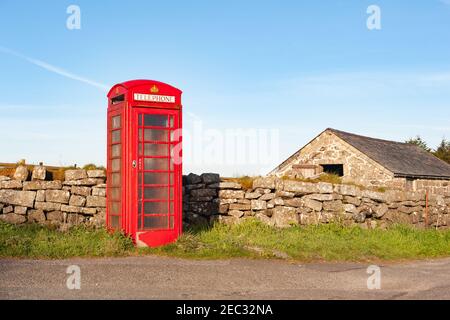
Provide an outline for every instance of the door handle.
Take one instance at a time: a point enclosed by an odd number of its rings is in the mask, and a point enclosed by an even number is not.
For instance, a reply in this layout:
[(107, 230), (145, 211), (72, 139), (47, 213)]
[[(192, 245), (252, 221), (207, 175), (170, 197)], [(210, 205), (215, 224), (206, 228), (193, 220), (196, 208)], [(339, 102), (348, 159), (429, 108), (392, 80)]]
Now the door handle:
[(136, 160), (133, 160), (132, 163), (132, 167), (135, 168), (136, 168), (137, 163)]

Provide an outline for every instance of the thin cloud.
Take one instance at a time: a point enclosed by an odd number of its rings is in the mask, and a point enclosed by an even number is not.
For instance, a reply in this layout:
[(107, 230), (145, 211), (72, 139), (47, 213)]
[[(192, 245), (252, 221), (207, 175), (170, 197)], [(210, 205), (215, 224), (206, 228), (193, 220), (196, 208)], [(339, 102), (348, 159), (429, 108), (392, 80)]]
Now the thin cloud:
[(440, 2), (446, 5), (450, 5), (450, 0), (440, 0)]
[(72, 73), (61, 68), (55, 66), (43, 61), (26, 56), (20, 53), (14, 51), (10, 49), (0, 46), (0, 52), (2, 52), (22, 59), (32, 64), (40, 67), (50, 72), (61, 75), (62, 76), (74, 80), (96, 87), (101, 89), (106, 92), (109, 88), (109, 86), (78, 75)]

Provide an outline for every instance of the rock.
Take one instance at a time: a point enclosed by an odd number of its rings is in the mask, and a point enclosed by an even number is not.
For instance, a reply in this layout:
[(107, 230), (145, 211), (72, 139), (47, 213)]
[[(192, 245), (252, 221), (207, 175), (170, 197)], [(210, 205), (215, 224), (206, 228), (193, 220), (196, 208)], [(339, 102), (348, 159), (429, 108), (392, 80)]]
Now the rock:
[(264, 177), (256, 178), (253, 182), (253, 189), (259, 188), (274, 189), (275, 189), (276, 179), (278, 178), (271, 176), (269, 177)]
[(67, 223), (70, 227), (73, 226), (79, 225), (83, 223), (85, 219), (84, 218), (83, 216), (76, 214), (75, 214), (72, 213), (67, 215)]
[(80, 213), (82, 208), (75, 206), (65, 205), (61, 205), (60, 211), (61, 210), (63, 212), (76, 213)]
[(27, 207), (15, 206), (14, 209), (14, 213), (17, 214), (26, 215), (28, 207), (27, 209)]
[(315, 200), (307, 198), (301, 200), (305, 201), (304, 202), (304, 206), (313, 210), (319, 212), (322, 210), (323, 206), (322, 202)]
[(219, 202), (220, 205), (224, 204), (228, 204), (235, 203), (237, 202), (237, 199), (221, 199), (220, 197)]
[(383, 203), (377, 206), (373, 209), (373, 217), (376, 218), (380, 218), (384, 216), (388, 211), (389, 209), (387, 205)]
[(64, 220), (63, 212), (59, 211), (52, 211), (47, 213), (47, 220), (57, 222), (63, 222)]
[(255, 210), (257, 211), (261, 210), (265, 210), (267, 209), (267, 205), (266, 201), (258, 200), (251, 200), (251, 210)]
[(29, 210), (28, 215), (28, 221), (31, 222), (44, 223), (46, 220), (46, 218), (43, 210), (37, 210), (31, 209), (33, 210)]
[(229, 210), (239, 210), (243, 211), (247, 210), (251, 210), (251, 205), (249, 204), (244, 204), (234, 203), (229, 205)]
[(245, 194), (245, 192), (240, 190), (220, 190), (219, 193), (219, 198), (224, 199), (243, 199)]
[(0, 189), (21, 189), (22, 187), (22, 182), (18, 180), (7, 180), (5, 181), (0, 181)]
[(385, 193), (372, 191), (370, 190), (363, 190), (362, 193), (362, 197), (366, 198), (379, 202), (386, 202), (386, 197)]
[(106, 188), (94, 187), (92, 189), (92, 194), (93, 196), (97, 196), (106, 197)]
[(6, 176), (0, 175), (0, 182), (5, 181), (10, 181), (11, 179), (11, 178)]
[(361, 190), (357, 187), (352, 185), (348, 185), (342, 184), (340, 185), (336, 185), (335, 188), (335, 192), (344, 196), (360, 197), (361, 195)]
[(219, 214), (227, 214), (227, 213), (229, 209), (229, 204), (222, 204), (220, 205), (219, 206)]
[(14, 213), (7, 213), (9, 214), (4, 214), (0, 215), (0, 220), (7, 223), (14, 224), (21, 224), (25, 222), (27, 220), (25, 216), (16, 214)]
[(7, 189), (3, 189), (5, 190), (0, 190), (0, 202), (2, 203), (21, 206), (32, 208), (33, 208), (34, 202), (36, 196), (36, 192), (34, 191), (22, 191)]
[(190, 206), (190, 211), (194, 212), (195, 213), (209, 216), (210, 215), (214, 215), (218, 214), (218, 206), (216, 203), (210, 202), (199, 202), (197, 203), (191, 203)]
[(191, 191), (191, 196), (196, 197), (216, 197), (217, 195), (217, 190), (215, 189), (197, 189)]
[(97, 212), (97, 208), (87, 208), (84, 207), (80, 208), (80, 213), (88, 215), (95, 215)]
[(327, 201), (323, 202), (323, 210), (327, 211), (338, 212), (344, 211), (343, 210), (343, 204), (341, 200), (336, 200), (332, 201)]
[(303, 205), (304, 203), (304, 201), (300, 198), (293, 198), (291, 199), (286, 199), (285, 198), (284, 203), (286, 206), (295, 207), (299, 207)]
[(410, 220), (409, 215), (395, 210), (390, 210), (384, 215), (383, 219), (392, 223), (399, 224), (406, 224), (410, 223)]
[(275, 222), (270, 218), (266, 215), (261, 213), (257, 213), (255, 216), (256, 219), (262, 222), (267, 225), (272, 226), (276, 225), (275, 224)]
[(103, 183), (104, 181), (103, 179), (95, 178), (85, 178), (87, 179), (73, 180), (68, 180), (63, 182), (63, 185), (72, 186), (94, 186)]
[(23, 165), (19, 165), (16, 169), (13, 178), (15, 180), (22, 181), (26, 181), (28, 177), (29, 173), (27, 167)]
[(261, 194), (257, 192), (246, 192), (245, 194), (245, 198), (248, 199), (257, 199), (261, 197)]
[(187, 184), (198, 184), (202, 182), (202, 178), (200, 176), (193, 173), (190, 173), (190, 174), (186, 176), (186, 180)]
[(58, 190), (62, 189), (62, 182), (58, 180), (49, 181), (45, 181), (35, 180), (37, 181), (24, 182), (23, 185), (23, 190), (48, 190), (46, 189)]
[(320, 201), (330, 201), (335, 200), (335, 197), (332, 195), (334, 194), (308, 194), (310, 195), (306, 195), (302, 198), (309, 199)]
[(299, 217), (297, 213), (295, 208), (279, 206), (273, 209), (273, 213), (272, 218), (274, 222), (275, 226), (282, 228), (289, 227), (293, 225), (298, 225), (299, 223)]
[(65, 173), (65, 181), (69, 181), (85, 179), (89, 177), (88, 176), (86, 170), (80, 169), (76, 169), (72, 170), (66, 170)]
[(93, 196), (87, 196), (87, 201), (86, 206), (89, 207), (106, 207), (106, 199), (105, 197)]
[(351, 213), (353, 214), (357, 214), (358, 212), (358, 211), (355, 205), (351, 204), (344, 204), (343, 207), (345, 212)]
[(36, 193), (36, 202), (44, 202), (45, 200), (45, 190), (38, 190)]
[[(90, 178), (106, 178), (106, 174), (105, 170), (87, 170), (87, 177)], [(71, 180), (77, 180), (75, 179), (68, 179)]]
[(357, 212), (353, 214), (353, 218), (355, 222), (359, 223), (363, 223), (365, 221), (366, 217), (366, 215), (364, 211), (360, 211), (362, 212)]
[(40, 209), (46, 211), (59, 211), (61, 208), (61, 203), (42, 202), (36, 202), (34, 208), (36, 209)]
[(46, 178), (46, 167), (41, 165), (34, 167), (32, 173), (32, 180), (45, 180)]
[(317, 183), (310, 183), (298, 181), (285, 180), (287, 181), (284, 181), (284, 191), (293, 192), (299, 195), (309, 194), (316, 193), (320, 193), (320, 191)]
[(201, 173), (201, 178), (203, 182), (203, 183), (208, 184), (218, 183), (220, 182), (220, 178), (219, 174), (213, 173), (203, 173), (202, 175)]
[(317, 185), (319, 192), (319, 193), (324, 194), (329, 193), (333, 193), (334, 188), (332, 183), (319, 182)]
[(86, 198), (82, 196), (76, 195), (72, 195), (70, 196), (69, 205), (72, 206), (76, 206), (83, 207), (86, 203)]
[(273, 193), (268, 193), (264, 194), (258, 199), (261, 200), (265, 201), (270, 200), (275, 198), (275, 194)]
[(236, 182), (226, 181), (225, 182), (221, 182), (218, 184), (218, 188), (221, 189), (235, 189), (237, 190), (242, 189), (242, 185)]
[(361, 204), (361, 200), (352, 196), (345, 196), (343, 200), (344, 202), (345, 203), (352, 204), (356, 206), (360, 206)]
[(46, 190), (45, 197), (46, 197), (46, 201), (51, 202), (66, 204), (70, 203), (69, 202), (70, 197), (70, 193), (69, 191), (59, 190)]
[(240, 218), (240, 217), (244, 216), (244, 212), (240, 210), (230, 210), (228, 213), (228, 215), (232, 216), (236, 218)]
[(285, 199), (288, 198), (294, 198), (295, 194), (296, 193), (290, 192), (277, 190), (275, 193), (275, 196), (281, 198)]
[(12, 212), (14, 211), (14, 207), (12, 206), (7, 206), (2, 209), (3, 214), (13, 213)]
[(79, 195), (83, 196), (87, 196), (91, 195), (91, 189), (90, 187), (80, 186), (72, 186), (71, 189), (71, 194)]

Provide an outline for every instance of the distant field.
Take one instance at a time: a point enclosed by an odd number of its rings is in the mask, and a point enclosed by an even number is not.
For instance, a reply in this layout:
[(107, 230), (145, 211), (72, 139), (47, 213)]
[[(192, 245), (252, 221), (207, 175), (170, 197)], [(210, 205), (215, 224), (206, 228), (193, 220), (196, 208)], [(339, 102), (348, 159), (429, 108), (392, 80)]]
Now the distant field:
[(209, 229), (189, 230), (175, 243), (164, 247), (139, 249), (134, 247), (131, 240), (118, 233), (110, 234), (104, 230), (92, 230), (84, 228), (77, 228), (65, 233), (35, 225), (14, 226), (0, 223), (0, 257), (45, 258), (91, 257), (144, 255), (150, 254), (197, 259), (215, 259), (245, 257), (251, 258), (284, 259), (302, 261), (342, 261), (401, 260), (446, 257), (450, 256), (450, 231), (417, 230), (407, 226), (398, 225), (387, 230), (365, 230), (358, 227), (346, 227), (334, 224), (278, 229), (264, 225), (257, 221), (251, 220), (235, 226), (227, 226), (220, 223)]

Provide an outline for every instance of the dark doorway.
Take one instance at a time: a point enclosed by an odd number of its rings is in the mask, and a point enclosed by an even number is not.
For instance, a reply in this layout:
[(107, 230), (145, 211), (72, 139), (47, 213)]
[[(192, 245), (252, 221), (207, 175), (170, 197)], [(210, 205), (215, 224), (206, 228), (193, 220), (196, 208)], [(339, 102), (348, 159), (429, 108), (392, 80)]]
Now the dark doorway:
[(342, 164), (328, 164), (324, 165), (320, 165), (323, 167), (323, 172), (331, 174), (335, 174), (341, 177), (344, 175), (344, 169)]

